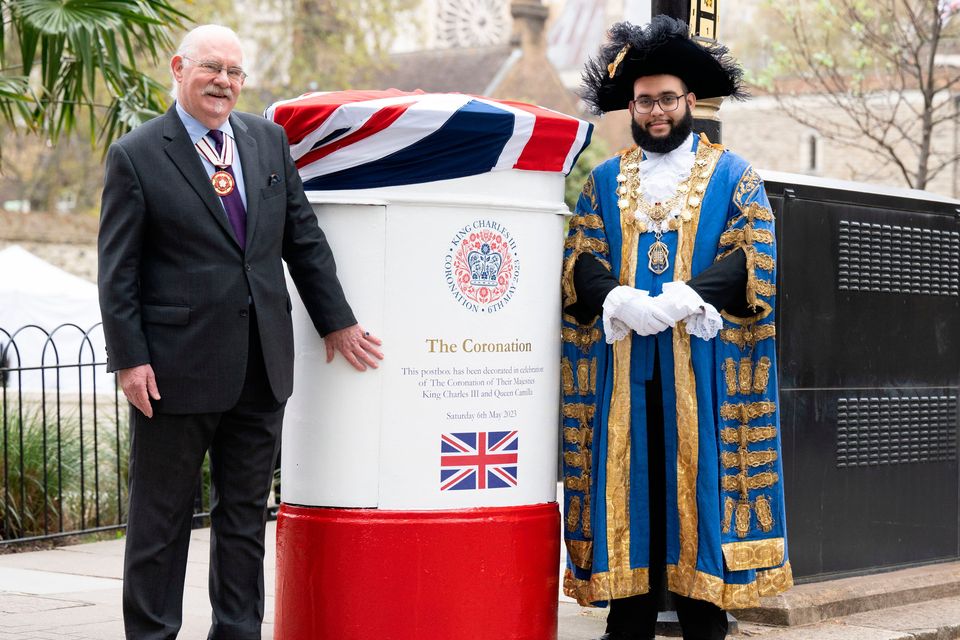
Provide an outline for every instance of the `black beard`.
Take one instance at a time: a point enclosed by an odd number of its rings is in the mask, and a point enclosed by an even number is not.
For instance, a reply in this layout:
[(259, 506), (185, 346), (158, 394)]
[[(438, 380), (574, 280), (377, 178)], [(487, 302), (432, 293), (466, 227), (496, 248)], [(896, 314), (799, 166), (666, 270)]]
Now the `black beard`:
[(686, 113), (680, 122), (673, 126), (667, 136), (660, 138), (654, 137), (639, 125), (635, 119), (631, 119), (631, 130), (634, 141), (640, 148), (647, 152), (660, 153), (667, 153), (677, 148), (685, 141), (692, 131), (693, 125), (692, 111), (686, 108)]

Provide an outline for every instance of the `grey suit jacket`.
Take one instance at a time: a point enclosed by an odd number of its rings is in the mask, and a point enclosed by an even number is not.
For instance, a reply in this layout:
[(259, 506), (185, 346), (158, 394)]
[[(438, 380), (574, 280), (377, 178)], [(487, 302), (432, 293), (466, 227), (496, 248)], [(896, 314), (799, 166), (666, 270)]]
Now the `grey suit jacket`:
[[(222, 205), (174, 108), (139, 127), (111, 145), (107, 156), (99, 235), (99, 292), (110, 372), (150, 362), (155, 372), (162, 400), (154, 403), (155, 410), (170, 413), (220, 412), (234, 406), (243, 387), (250, 329), (259, 331), (270, 385), (278, 402), (287, 398), (292, 391), (293, 339), (289, 300), (281, 260), (285, 261), (317, 331), (322, 335), (356, 323), (338, 280), (333, 256), (305, 195), (282, 128), (258, 116), (234, 112), (230, 117), (242, 163), (247, 203), (247, 245), (245, 251), (238, 246)], [(251, 328), (249, 303), (252, 299), (257, 326)]]

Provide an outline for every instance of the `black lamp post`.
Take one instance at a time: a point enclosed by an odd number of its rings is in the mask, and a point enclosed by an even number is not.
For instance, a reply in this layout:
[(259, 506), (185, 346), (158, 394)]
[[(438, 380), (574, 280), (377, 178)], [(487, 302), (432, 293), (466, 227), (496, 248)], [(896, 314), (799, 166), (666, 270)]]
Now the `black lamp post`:
[[(665, 15), (682, 20), (690, 26), (690, 33), (694, 38), (710, 43), (716, 42), (719, 18), (719, 0), (651, 0), (651, 16)], [(694, 131), (706, 133), (711, 142), (721, 142), (722, 129), (718, 114), (722, 98), (698, 99), (694, 112)]]

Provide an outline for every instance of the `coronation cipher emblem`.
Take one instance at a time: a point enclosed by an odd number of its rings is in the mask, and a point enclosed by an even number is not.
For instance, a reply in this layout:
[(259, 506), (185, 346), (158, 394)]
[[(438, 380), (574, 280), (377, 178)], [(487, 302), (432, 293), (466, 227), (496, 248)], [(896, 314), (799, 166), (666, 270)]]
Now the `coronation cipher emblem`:
[(520, 267), (516, 240), (505, 226), (496, 221), (480, 219), (460, 228), (452, 239), (445, 257), (445, 278), (447, 286), (453, 296), (464, 308), (476, 313), (493, 313), (503, 308), (510, 300), (516, 291)]

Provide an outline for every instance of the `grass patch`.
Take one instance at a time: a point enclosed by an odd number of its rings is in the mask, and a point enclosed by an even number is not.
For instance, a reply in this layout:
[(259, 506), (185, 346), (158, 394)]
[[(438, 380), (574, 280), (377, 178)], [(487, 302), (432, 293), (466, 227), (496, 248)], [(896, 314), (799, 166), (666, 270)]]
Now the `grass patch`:
[(129, 435), (125, 405), (118, 415), (112, 402), (95, 410), (92, 402), (65, 406), (46, 398), (11, 402), (7, 396), (0, 403), (0, 476), (3, 482), (0, 541), (60, 533), (120, 524), (125, 520)]

